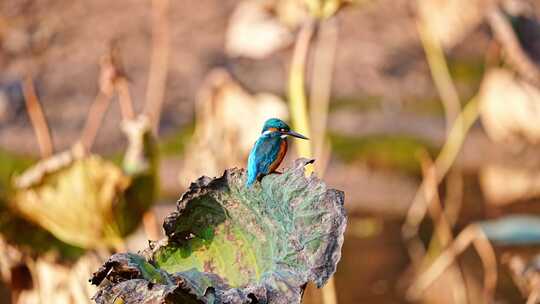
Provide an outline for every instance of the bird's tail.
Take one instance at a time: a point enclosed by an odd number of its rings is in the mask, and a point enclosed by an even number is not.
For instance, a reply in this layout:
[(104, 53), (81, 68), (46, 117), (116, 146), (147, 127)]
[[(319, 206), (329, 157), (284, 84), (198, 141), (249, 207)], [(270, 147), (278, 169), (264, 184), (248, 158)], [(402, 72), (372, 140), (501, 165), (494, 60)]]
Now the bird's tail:
[(254, 174), (250, 174), (250, 171), (248, 171), (247, 174), (246, 185), (248, 188), (252, 186), (256, 180), (256, 175)]

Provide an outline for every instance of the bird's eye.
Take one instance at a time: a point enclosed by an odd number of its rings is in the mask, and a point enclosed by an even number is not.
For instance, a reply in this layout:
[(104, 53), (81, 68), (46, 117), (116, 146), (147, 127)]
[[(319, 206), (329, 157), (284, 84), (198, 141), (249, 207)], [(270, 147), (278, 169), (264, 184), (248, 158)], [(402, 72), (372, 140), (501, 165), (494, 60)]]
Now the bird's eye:
[(281, 132), (285, 132), (286, 130), (283, 128), (280, 129)]

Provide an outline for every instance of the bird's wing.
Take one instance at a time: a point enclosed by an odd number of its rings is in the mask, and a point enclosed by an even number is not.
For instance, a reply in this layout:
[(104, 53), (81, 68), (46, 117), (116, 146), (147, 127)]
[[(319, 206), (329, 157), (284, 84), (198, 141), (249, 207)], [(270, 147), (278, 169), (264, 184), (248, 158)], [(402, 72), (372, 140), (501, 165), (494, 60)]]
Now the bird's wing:
[(276, 159), (278, 155), (280, 147), (280, 137), (274, 137), (267, 139), (263, 140), (257, 145), (256, 150), (256, 154), (258, 157), (258, 167), (259, 173), (267, 174), (269, 173), (269, 169), (271, 165)]
[(248, 161), (248, 183), (252, 183), (256, 179), (259, 174), (268, 174), (269, 168), (276, 158), (280, 148), (280, 140), (279, 136), (274, 138), (261, 138), (256, 142), (254, 147), (251, 152)]

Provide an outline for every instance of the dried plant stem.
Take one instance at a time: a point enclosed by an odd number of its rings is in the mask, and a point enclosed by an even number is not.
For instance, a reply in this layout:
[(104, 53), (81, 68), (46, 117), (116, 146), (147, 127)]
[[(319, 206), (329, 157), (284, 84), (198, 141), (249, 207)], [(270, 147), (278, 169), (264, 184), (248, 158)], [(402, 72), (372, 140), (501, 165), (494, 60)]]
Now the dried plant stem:
[[(84, 147), (87, 151), (91, 150), (96, 137), (105, 115), (111, 103), (113, 95), (120, 85), (124, 83), (125, 87), (125, 92), (121, 92), (120, 101), (123, 115), (125, 111), (133, 111), (130, 105), (123, 105), (124, 103), (132, 101), (124, 101), (125, 98), (129, 98), (129, 92), (127, 88), (127, 81), (124, 74), (118, 50), (114, 45), (111, 45), (107, 53), (103, 55), (100, 61), (99, 88), (98, 94), (92, 103), (81, 136), (81, 141)], [(128, 97), (122, 96), (122, 94), (128, 95)], [(129, 109), (124, 109), (126, 107)]]
[(334, 276), (330, 277), (325, 286), (323, 286), (322, 290), (322, 294), (323, 304), (337, 304), (337, 296)]
[(38, 142), (41, 157), (44, 158), (51, 156), (53, 152), (53, 146), (50, 131), (44, 114), (42, 109), (31, 77), (28, 76), (23, 79), (23, 92), (27, 111)]
[(464, 229), (458, 236), (448, 249), (443, 252), (424, 273), (421, 274), (407, 292), (407, 298), (411, 300), (417, 300), (426, 289), (454, 262), (459, 254), (461, 254), (472, 243), (480, 256), (484, 269), (484, 299), (486, 303), (490, 303), (496, 286), (497, 278), (497, 267), (495, 254), (491, 245), (480, 227), (473, 224)]
[[(425, 216), (428, 210), (436, 223), (438, 216), (432, 211), (438, 211), (430, 208), (434, 199), (438, 198), (437, 187), (443, 179), (454, 162), (462, 146), (468, 131), (478, 117), (478, 102), (476, 98), (473, 98), (458, 116), (451, 129), (446, 142), (433, 165), (431, 176), (429, 179), (424, 178), (408, 211), (406, 219), (402, 229), (402, 234), (411, 258), (415, 269), (421, 269), (424, 262), (424, 258), (426, 254), (424, 246), (418, 236), (419, 225)], [(450, 220), (446, 219), (447, 225), (450, 225)], [(436, 229), (441, 229), (437, 224)], [(449, 213), (447, 208), (445, 215)], [(436, 230), (436, 234), (441, 233)]]
[[(423, 157), (421, 158), (422, 170), (425, 183), (425, 194), (426, 200), (433, 197), (432, 201), (428, 201), (428, 208), (429, 214), (435, 224), (434, 235), (430, 242), (428, 252), (434, 253), (439, 251), (439, 248), (445, 248), (453, 241), (452, 228), (442, 207), (438, 191), (438, 184), (436, 178), (436, 174), (435, 167), (428, 153), (424, 153)], [(464, 276), (460, 268), (453, 264), (450, 269), (453, 276), (455, 274), (458, 284), (456, 284), (456, 288), (453, 289), (456, 303), (467, 303), (467, 296)], [(429, 261), (434, 254), (423, 255), (424, 264)], [(418, 243), (421, 244), (421, 242), (418, 238)]]
[[(310, 138), (309, 118), (307, 110), (307, 100), (305, 92), (305, 72), (307, 57), (311, 40), (314, 32), (314, 21), (308, 20), (302, 25), (295, 44), (293, 56), (290, 68), (289, 79), (289, 85), (288, 90), (291, 116), (293, 125), (296, 130)], [(310, 141), (300, 140), (295, 141), (299, 156), (306, 157), (312, 157), (311, 145)]]
[[(424, 49), (432, 77), (439, 93), (445, 110), (446, 131), (449, 136), (451, 128), (459, 114), (461, 106), (459, 95), (451, 77), (445, 57), (444, 51), (440, 42), (430, 29), (427, 23), (421, 19), (417, 23), (418, 32)], [(446, 214), (451, 216), (448, 221), (452, 225), (456, 221), (461, 205), (461, 189), (462, 177), (457, 168), (449, 177), (448, 184), (448, 192), (446, 203)], [(422, 5), (423, 1), (418, 1), (418, 5)]]
[(135, 117), (132, 100), (127, 79), (121, 78), (117, 80), (115, 85), (118, 95), (120, 106), (122, 116), (124, 120), (130, 120)]
[(170, 49), (169, 38), (169, 29), (168, 14), (169, 0), (152, 0), (152, 52), (150, 62), (150, 66), (149, 77), (146, 95), (146, 101), (144, 111), (149, 117), (154, 133), (158, 133), (160, 117), (163, 103), (166, 85), (168, 69), (168, 62)]
[[(460, 102), (458, 93), (453, 83), (441, 44), (424, 21), (421, 18), (417, 23), (418, 32), (425, 51), (431, 74), (440, 96), (445, 110), (445, 117), (447, 133), (447, 140), (441, 152), (436, 161), (435, 167), (437, 187), (452, 166), (464, 140), (466, 133), (478, 115), (477, 105), (475, 100), (470, 101), (467, 109), (473, 109), (466, 112), (465, 109), (460, 116)], [(423, 182), (415, 197), (407, 215), (407, 219), (404, 228), (406, 238), (411, 238), (413, 234), (417, 234), (417, 229), (419, 224), (424, 217), (427, 206), (425, 205), (433, 198), (427, 197), (428, 201), (422, 200), (422, 195), (424, 184)], [(457, 202), (457, 206), (449, 207), (450, 213), (458, 214), (460, 202), (452, 200), (453, 204)], [(418, 1), (417, 5), (421, 6), (423, 2)]]
[[(442, 181), (445, 176), (456, 159), (463, 144), (467, 133), (470, 128), (477, 119), (479, 114), (478, 111), (478, 101), (476, 97), (469, 101), (455, 121), (453, 126), (450, 131), (448, 138), (435, 162), (436, 180), (438, 185)], [(403, 228), (403, 233), (405, 238), (409, 238), (413, 235), (417, 234), (418, 226), (424, 217), (427, 207), (426, 203), (432, 199), (431, 197), (424, 197), (424, 181), (420, 187), (415, 196), (407, 214), (406, 221)]]
[[(296, 40), (289, 75), (288, 86), (290, 108), (291, 116), (294, 128), (299, 132), (309, 137), (310, 135), (310, 120), (307, 108), (307, 99), (305, 91), (305, 73), (307, 58), (315, 28), (315, 23), (311, 20), (307, 20), (302, 26)], [(337, 298), (334, 279), (332, 276), (322, 289), (322, 298), (324, 304), (337, 304)], [(296, 140), (297, 151), (299, 156), (309, 158), (313, 156), (313, 152), (309, 141)], [(306, 168), (306, 174), (310, 174), (314, 169), (311, 165)]]
[[(406, 221), (403, 227), (403, 235), (416, 269), (421, 269), (426, 262), (438, 251), (441, 246), (446, 247), (448, 243), (452, 241), (452, 227), (456, 221), (461, 207), (462, 195), (462, 178), (458, 169), (454, 170), (447, 183), (449, 191), (446, 198), (446, 210), (443, 210), (438, 193), (438, 186), (446, 175), (455, 161), (469, 129), (477, 118), (478, 112), (476, 99), (472, 99), (460, 115), (461, 104), (457, 90), (452, 80), (441, 43), (431, 31), (427, 23), (421, 17), (417, 22), (417, 27), (434, 83), (437, 89), (444, 107), (447, 139), (434, 165), (426, 155), (422, 162), (424, 177), (423, 181), (412, 203), (407, 215)], [(428, 250), (432, 254), (426, 254), (424, 246), (418, 236), (419, 225), (425, 216), (427, 211), (435, 223), (435, 231)], [(452, 273), (459, 275), (459, 287), (455, 294), (457, 302), (462, 303), (467, 301), (465, 284), (463, 274), (459, 268), (453, 265)], [(421, 6), (423, 2), (417, 0), (417, 5)], [(452, 262), (444, 267), (450, 267)], [(456, 193), (449, 193), (456, 190)]]
[(328, 115), (334, 66), (338, 37), (338, 30), (337, 21), (334, 17), (329, 19), (321, 21), (317, 37), (318, 37), (314, 50), (313, 64), (313, 68), (311, 80), (310, 103), (311, 124), (312, 132), (311, 138), (314, 151), (314, 157), (317, 161), (316, 169), (319, 175), (323, 175), (330, 155), (326, 135), (327, 119)]
[(143, 225), (145, 232), (146, 235), (149, 240), (159, 240), (161, 237), (159, 226), (156, 215), (152, 209), (150, 209), (143, 214)]
[(437, 169), (437, 181), (440, 183), (449, 170), (452, 165), (455, 161), (461, 149), (467, 134), (470, 129), (479, 116), (479, 102), (477, 97), (473, 97), (467, 104), (456, 120), (450, 131), (447, 141), (443, 147), (435, 162), (435, 165)]
[(438, 192), (438, 184), (436, 178), (436, 172), (434, 164), (426, 152), (421, 158), (421, 162), (424, 184), (424, 196), (428, 203), (428, 210), (437, 226), (436, 231), (440, 242), (445, 244), (452, 240), (452, 233), (451, 228), (447, 221), (441, 205), (440, 198)]
[[(432, 32), (428, 24), (420, 18), (417, 22), (417, 28), (426, 56), (433, 80), (440, 96), (445, 110), (446, 132), (448, 134), (452, 125), (460, 112), (460, 99), (456, 88), (452, 80), (446, 60), (444, 52), (440, 42), (436, 36)], [(417, 1), (418, 5), (422, 5), (423, 1)]]
[(93, 102), (90, 108), (88, 116), (83, 129), (81, 137), (81, 141), (86, 150), (89, 151), (92, 147), (104, 117), (109, 107), (111, 102), (112, 94), (103, 92), (100, 91)]
[[(118, 93), (118, 96), (121, 109), (122, 116), (124, 120), (134, 120), (135, 114), (133, 108), (133, 104), (127, 80), (124, 76), (120, 78), (115, 81), (115, 87)], [(144, 230), (146, 235), (149, 240), (158, 240), (161, 236), (158, 223), (157, 218), (155, 214), (152, 209), (147, 210), (149, 211), (144, 212), (142, 220)]]
[(446, 207), (444, 211), (449, 224), (453, 227), (457, 223), (460, 213), (463, 202), (463, 191), (464, 189), (462, 171), (458, 168), (454, 168), (448, 172), (446, 183), (446, 195), (445, 197)]

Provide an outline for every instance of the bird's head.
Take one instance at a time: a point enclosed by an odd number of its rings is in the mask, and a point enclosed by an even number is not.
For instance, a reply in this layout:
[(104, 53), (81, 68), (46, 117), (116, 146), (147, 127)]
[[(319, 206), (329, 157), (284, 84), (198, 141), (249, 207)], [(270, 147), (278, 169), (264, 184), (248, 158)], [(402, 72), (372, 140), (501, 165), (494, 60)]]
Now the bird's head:
[(275, 118), (271, 118), (266, 121), (263, 127), (262, 132), (262, 136), (280, 136), (281, 138), (285, 138), (290, 135), (291, 136), (303, 139), (308, 139), (308, 138), (296, 132), (292, 131), (286, 123), (279, 119)]

